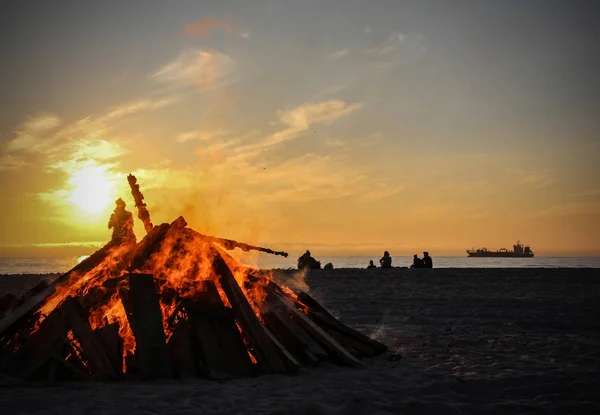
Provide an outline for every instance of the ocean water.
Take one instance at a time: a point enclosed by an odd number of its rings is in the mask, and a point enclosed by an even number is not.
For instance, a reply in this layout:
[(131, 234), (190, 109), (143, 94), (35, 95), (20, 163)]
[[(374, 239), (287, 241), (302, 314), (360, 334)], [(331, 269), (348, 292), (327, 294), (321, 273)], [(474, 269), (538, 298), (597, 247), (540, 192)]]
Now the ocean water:
[[(545, 257), (523, 258), (473, 258), (458, 256), (442, 256), (433, 258), (435, 268), (600, 268), (600, 257)], [(73, 258), (0, 258), (0, 274), (37, 274), (66, 272), (78, 263), (81, 258), (71, 257)], [(335, 268), (365, 268), (371, 259), (378, 265), (379, 256), (345, 256), (323, 257), (316, 256), (322, 265), (331, 262)], [(297, 268), (296, 257), (284, 257), (260, 254), (256, 259), (249, 261), (243, 261), (248, 265), (264, 268)], [(393, 256), (393, 266), (410, 266), (412, 262), (412, 256)]]

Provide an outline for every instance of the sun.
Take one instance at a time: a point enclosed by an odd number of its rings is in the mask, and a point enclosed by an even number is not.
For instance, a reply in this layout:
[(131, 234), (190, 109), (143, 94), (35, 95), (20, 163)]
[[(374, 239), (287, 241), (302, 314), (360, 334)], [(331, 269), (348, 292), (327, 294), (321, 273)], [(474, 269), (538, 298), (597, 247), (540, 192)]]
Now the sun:
[(84, 167), (73, 173), (67, 183), (73, 188), (68, 199), (81, 210), (87, 213), (98, 213), (104, 210), (113, 200), (112, 193), (114, 185), (103, 166)]

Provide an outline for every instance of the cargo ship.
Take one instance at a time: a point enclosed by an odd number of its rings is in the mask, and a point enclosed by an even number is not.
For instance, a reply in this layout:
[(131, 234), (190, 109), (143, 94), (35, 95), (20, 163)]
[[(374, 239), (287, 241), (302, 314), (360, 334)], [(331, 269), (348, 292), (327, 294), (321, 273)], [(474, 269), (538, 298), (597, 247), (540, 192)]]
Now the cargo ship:
[(525, 258), (529, 258), (534, 257), (534, 253), (531, 250), (529, 246), (524, 246), (520, 244), (519, 240), (513, 247), (512, 252), (504, 248), (497, 251), (490, 251), (486, 248), (476, 249), (471, 249), (466, 251), (469, 257), (504, 257)]

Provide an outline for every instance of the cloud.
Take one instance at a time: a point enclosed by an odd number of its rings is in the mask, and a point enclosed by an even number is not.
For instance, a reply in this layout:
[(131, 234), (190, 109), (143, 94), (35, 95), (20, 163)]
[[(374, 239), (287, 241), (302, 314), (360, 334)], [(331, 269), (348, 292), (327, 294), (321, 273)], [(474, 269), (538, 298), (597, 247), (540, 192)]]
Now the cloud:
[(241, 34), (240, 32), (240, 37), (244, 38), (242, 39), (246, 39), (250, 38), (251, 34), (250, 32), (242, 32)]
[(223, 29), (227, 34), (230, 34), (232, 30), (230, 24), (223, 20), (211, 18), (201, 19), (196, 20), (196, 22), (190, 23), (184, 26), (183, 31), (187, 36), (194, 37), (199, 37), (208, 35), (215, 30), (219, 29)]
[(192, 130), (180, 134), (176, 137), (176, 141), (180, 143), (191, 141), (208, 141), (218, 137), (221, 137), (231, 133), (231, 130), (220, 130), (212, 131), (196, 130)]
[(392, 32), (388, 38), (372, 48), (367, 51), (367, 54), (380, 57), (388, 54), (394, 51), (405, 41), (406, 37), (404, 34)]
[(336, 60), (341, 58), (348, 54), (349, 50), (350, 49), (345, 49), (341, 50), (334, 52), (328, 56), (327, 60)]
[(57, 116), (48, 114), (42, 114), (31, 118), (30, 118), (23, 122), (17, 131), (15, 137), (7, 143), (6, 149), (9, 151), (15, 151), (24, 150), (35, 151), (41, 143), (39, 141), (37, 137), (41, 134), (54, 129), (60, 125), (61, 121)]
[(550, 177), (547, 171), (524, 171), (517, 169), (508, 169), (509, 174), (516, 177), (518, 182), (523, 185), (533, 188), (541, 188), (546, 187), (554, 183), (554, 179)]
[(143, 99), (120, 105), (113, 108), (97, 120), (98, 123), (108, 122), (112, 120), (144, 111), (159, 109), (173, 104), (179, 101), (180, 97), (173, 96), (154, 99)]
[(19, 168), (25, 165), (27, 163), (23, 159), (13, 156), (9, 154), (5, 154), (0, 157), (0, 171), (5, 170), (14, 170)]
[(215, 51), (196, 49), (186, 49), (179, 56), (156, 71), (150, 77), (158, 83), (167, 84), (181, 88), (194, 85), (202, 89), (224, 86), (225, 85), (237, 81), (236, 70), (237, 65), (235, 61), (225, 54)]

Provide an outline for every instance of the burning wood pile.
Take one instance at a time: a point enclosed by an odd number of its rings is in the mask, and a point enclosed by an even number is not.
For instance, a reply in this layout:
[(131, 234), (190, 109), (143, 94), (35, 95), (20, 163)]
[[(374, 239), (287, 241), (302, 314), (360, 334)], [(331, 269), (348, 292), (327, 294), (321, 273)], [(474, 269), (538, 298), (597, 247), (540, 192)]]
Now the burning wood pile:
[(138, 244), (133, 230), (133, 217), (120, 198), (108, 224), (113, 231), (111, 241), (72, 269), (51, 283), (41, 283), (19, 300), (10, 303), (8, 312), (0, 322), (0, 372), (31, 380), (95, 380), (206, 377), (214, 380), (274, 373), (294, 373), (303, 365), (315, 365), (325, 361), (355, 367), (363, 366), (359, 358), (374, 356), (386, 352), (386, 346), (342, 324), (306, 293), (297, 293), (272, 281), (268, 272), (243, 266), (223, 250), (256, 250), (283, 256), (287, 254), (230, 240), (204, 235), (189, 228), (181, 216), (170, 224), (153, 225), (135, 177), (130, 175), (128, 179), (140, 218), (144, 224), (147, 235)]

